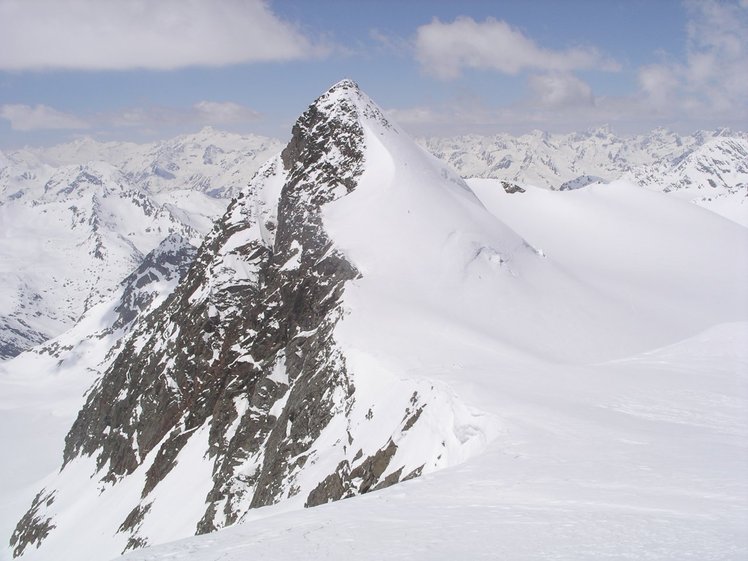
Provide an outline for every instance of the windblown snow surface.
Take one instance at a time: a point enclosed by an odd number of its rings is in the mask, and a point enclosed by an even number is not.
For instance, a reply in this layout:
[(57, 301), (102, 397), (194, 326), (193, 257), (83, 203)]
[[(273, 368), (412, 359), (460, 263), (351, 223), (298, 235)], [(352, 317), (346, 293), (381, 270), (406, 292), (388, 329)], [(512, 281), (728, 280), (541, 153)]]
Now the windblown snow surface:
[[(439, 265), (455, 259), (444, 222), (423, 218), (432, 230), (414, 226), (419, 216), (428, 216), (434, 197), (417, 198), (414, 176), (401, 177), (358, 192), (371, 222), (378, 222), (378, 244), (365, 243), (366, 217), (354, 212), (352, 199), (331, 208), (328, 217), (337, 238), (349, 240), (350, 254), (369, 271), (382, 271), (379, 279), (369, 275), (350, 291), (352, 312), (339, 331), (343, 341), (362, 347), (360, 358), (409, 378), (424, 378), (450, 387), (463, 401), (495, 417), (496, 434), (484, 451), (462, 464), (375, 493), (303, 511), (276, 506), (260, 510), (247, 522), (214, 535), (193, 538), (127, 555), (128, 561), (275, 559), (385, 559), (742, 560), (748, 555), (748, 330), (745, 282), (748, 278), (748, 230), (700, 208), (623, 183), (566, 193), (528, 189), (528, 196), (506, 194), (497, 181), (483, 180), (472, 185), (488, 207), (545, 254), (537, 273), (515, 259), (502, 264), (468, 261), (458, 281)], [(578, 291), (560, 272), (587, 284)], [(491, 273), (493, 267), (512, 269), (504, 278)], [(399, 268), (381, 266), (395, 259)], [(432, 243), (441, 228), (441, 243)], [(384, 221), (382, 207), (392, 214)]]
[[(353, 198), (331, 207), (327, 217), (337, 240), (347, 240), (350, 254), (369, 274), (349, 291), (352, 312), (339, 331), (350, 347), (361, 346), (360, 359), (410, 378), (424, 378), (450, 387), (463, 401), (494, 416), (496, 433), (484, 451), (462, 464), (375, 493), (299, 512), (280, 505), (259, 510), (245, 523), (212, 535), (193, 538), (129, 554), (128, 561), (275, 559), (385, 559), (742, 560), (748, 555), (748, 451), (748, 330), (745, 282), (748, 278), (748, 231), (699, 207), (623, 183), (566, 193), (529, 188), (527, 195), (507, 195), (496, 180), (471, 182), (487, 208), (510, 224), (546, 256), (542, 260), (470, 261), (480, 250), (465, 255), (462, 270), (450, 268), (455, 259), (449, 235), (454, 218), (430, 215), (436, 203), (427, 181), (417, 182), (412, 158), (391, 177), (356, 193), (365, 212), (355, 213)], [(363, 233), (376, 222), (378, 243), (368, 243)], [(393, 165), (382, 152), (379, 169)], [(509, 269), (507, 277), (494, 274), (492, 267)], [(466, 239), (481, 226), (474, 225), (461, 233)], [(586, 284), (578, 290), (569, 278)]]
[[(128, 561), (187, 560), (193, 561), (401, 559), (744, 560), (748, 554), (748, 229), (694, 205), (621, 182), (556, 193), (528, 187), (524, 193), (507, 194), (497, 180), (473, 180), (470, 186), (387, 122), (364, 118), (366, 164), (356, 189), (326, 206), (323, 219), (328, 235), (362, 275), (347, 284), (343, 301), (347, 312), (334, 331), (352, 371), (367, 372), (366, 380), (391, 378), (432, 385), (455, 398), (455, 438), (470, 445), (452, 466), (374, 493), (303, 510), (293, 501), (251, 511), (239, 525), (211, 534), (163, 544), (126, 554)], [(2, 431), (18, 426), (27, 439), (4, 434), (11, 499), (25, 490), (24, 504), (3, 504), (2, 532), (7, 536), (47, 474), (59, 468), (61, 438), (76, 413), (84, 383), (63, 379), (64, 373), (41, 373), (36, 377), (2, 376)], [(179, 486), (164, 491), (183, 498), (184, 510), (163, 513), (161, 535), (189, 534), (190, 528), (174, 528), (202, 504), (205, 489)], [(199, 433), (177, 468), (188, 482), (203, 468)], [(65, 559), (65, 550), (27, 550), (22, 559)], [(93, 544), (85, 559), (105, 561), (108, 557)], [(33, 434), (48, 435), (50, 446), (31, 445)], [(90, 523), (110, 527), (106, 510)], [(475, 412), (475, 425), (465, 424), (464, 406)], [(11, 370), (25, 355), (6, 363)]]

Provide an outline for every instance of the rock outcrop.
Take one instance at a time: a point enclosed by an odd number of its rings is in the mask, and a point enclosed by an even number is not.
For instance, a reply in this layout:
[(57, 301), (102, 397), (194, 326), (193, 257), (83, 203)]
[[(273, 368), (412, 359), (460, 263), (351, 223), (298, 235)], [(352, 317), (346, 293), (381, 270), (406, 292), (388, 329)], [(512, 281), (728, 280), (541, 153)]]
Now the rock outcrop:
[[(292, 139), (281, 154), (264, 165), (206, 238), (194, 262), (175, 291), (159, 308), (142, 319), (105, 374), (94, 386), (67, 437), (58, 489), (46, 489), (38, 496), (59, 498), (50, 504), (36, 501), (17, 527), (12, 540), (16, 555), (74, 529), (58, 527), (56, 515), (65, 510), (67, 481), (86, 476), (92, 505), (113, 493), (120, 493), (114, 543), (125, 550), (153, 543), (154, 512), (168, 504), (171, 512), (181, 509), (188, 527), (172, 537), (207, 532), (238, 522), (249, 509), (294, 499), (302, 506), (313, 506), (391, 485), (415, 476), (439, 463), (445, 438), (433, 430), (423, 447), (421, 464), (397, 462), (396, 453), (432, 404), (444, 398), (430, 384), (403, 384), (396, 403), (387, 403), (388, 415), (375, 415), (377, 398), (360, 391), (335, 338), (335, 325), (347, 313), (343, 298), (346, 283), (362, 275), (336, 246), (324, 228), (322, 207), (354, 191), (367, 163), (364, 126), (391, 127), (380, 111), (350, 80), (335, 85), (306, 110), (294, 126)], [(196, 494), (191, 512), (172, 496), (176, 482)]]

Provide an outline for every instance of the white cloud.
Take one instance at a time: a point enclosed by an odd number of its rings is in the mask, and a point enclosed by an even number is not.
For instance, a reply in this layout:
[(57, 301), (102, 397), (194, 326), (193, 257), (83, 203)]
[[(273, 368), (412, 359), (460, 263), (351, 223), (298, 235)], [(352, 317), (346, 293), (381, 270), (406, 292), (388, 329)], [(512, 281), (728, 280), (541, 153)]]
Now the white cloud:
[(137, 107), (125, 109), (113, 114), (99, 116), (99, 122), (103, 125), (118, 127), (144, 127), (207, 125), (232, 125), (241, 124), (257, 120), (261, 114), (247, 107), (233, 102), (200, 101), (188, 108), (158, 107)]
[(294, 26), (279, 19), (262, 0), (0, 0), (0, 70), (46, 69), (50, 68), (95, 70), (106, 69), (173, 69), (188, 66), (216, 66), (232, 64), (309, 58), (326, 53), (326, 48), (313, 43)]
[(666, 109), (671, 100), (674, 93), (678, 86), (678, 79), (674, 72), (669, 68), (663, 65), (655, 64), (641, 67), (638, 74), (639, 84), (641, 89), (652, 106), (657, 109)]
[(261, 114), (251, 109), (233, 102), (224, 102), (202, 101), (195, 104), (194, 108), (198, 114), (198, 118), (208, 124), (218, 125), (223, 124), (233, 124), (249, 122), (258, 119)]
[(188, 108), (158, 107), (133, 107), (110, 113), (101, 113), (84, 118), (69, 113), (65, 113), (45, 105), (32, 106), (19, 104), (0, 105), (0, 117), (9, 121), (12, 129), (19, 131), (48, 130), (55, 129), (61, 130), (118, 128), (125, 127), (146, 127), (154, 129), (161, 127), (184, 127), (210, 125), (238, 125), (255, 121), (260, 118), (260, 114), (248, 107), (232, 102), (201, 101)]
[(594, 104), (594, 99), (591, 87), (585, 82), (570, 73), (549, 73), (541, 75), (534, 75), (529, 78), (528, 83), (537, 100), (542, 106), (558, 108), (582, 105), (587, 106)]
[(580, 69), (618, 70), (618, 64), (604, 56), (593, 47), (577, 47), (564, 50), (553, 50), (540, 47), (530, 38), (504, 21), (489, 18), (482, 22), (477, 22), (469, 17), (458, 17), (453, 23), (443, 23), (437, 19), (418, 28), (416, 38), (416, 57), (425, 70), (439, 78), (447, 80), (457, 78), (465, 68), (492, 70), (507, 74), (516, 74), (525, 69), (564, 72)]
[(18, 131), (50, 130), (55, 129), (82, 129), (90, 127), (87, 122), (73, 115), (59, 111), (45, 105), (32, 106), (20, 104), (7, 104), (0, 106), (0, 117), (9, 121), (12, 129)]
[(493, 133), (499, 131), (525, 132), (531, 128), (568, 132), (607, 123), (620, 131), (637, 132), (663, 126), (683, 131), (724, 126), (744, 129), (748, 120), (748, 32), (748, 0), (692, 0), (685, 4), (688, 16), (686, 49), (679, 53), (658, 53), (659, 60), (637, 68), (639, 90), (627, 95), (609, 96), (595, 95), (591, 87), (572, 72), (585, 66), (603, 68), (609, 63), (593, 50), (549, 51), (540, 47), (522, 33), (503, 22), (490, 19), (481, 24), (464, 17), (448, 25), (435, 21), (420, 29), (417, 39), (417, 53), (424, 69), (442, 78), (454, 78), (467, 68), (491, 69), (508, 74), (529, 71), (527, 96), (511, 104), (490, 107), (475, 100), (455, 100), (437, 106), (421, 105), (390, 110), (389, 115), (417, 134)]
[(663, 62), (642, 67), (639, 71), (639, 82), (644, 101), (656, 108), (669, 113), (699, 113), (712, 116), (736, 117), (748, 115), (748, 72), (745, 67), (748, 56), (748, 1), (738, 3), (705, 1), (687, 3), (689, 18), (687, 29), (687, 48), (683, 60), (671, 59)]

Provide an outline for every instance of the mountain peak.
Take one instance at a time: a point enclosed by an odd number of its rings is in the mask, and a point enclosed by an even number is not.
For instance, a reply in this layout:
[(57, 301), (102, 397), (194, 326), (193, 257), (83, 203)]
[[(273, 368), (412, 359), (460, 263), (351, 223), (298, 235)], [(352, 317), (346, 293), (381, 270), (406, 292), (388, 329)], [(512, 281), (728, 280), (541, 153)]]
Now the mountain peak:
[(342, 91), (351, 90), (360, 92), (360, 88), (358, 84), (353, 80), (348, 78), (344, 78), (333, 85), (329, 88), (328, 93), (339, 90)]
[(300, 117), (300, 121), (304, 119), (310, 111), (323, 114), (328, 119), (332, 118), (351, 123), (356, 122), (362, 123), (366, 121), (375, 126), (383, 126), (388, 129), (393, 127), (385, 117), (382, 110), (377, 105), (353, 80), (346, 78), (336, 83), (314, 101), (307, 111)]
[[(491, 247), (500, 229), (459, 179), (388, 124), (378, 107), (350, 80), (342, 80), (317, 99), (296, 122), (287, 148), (263, 167), (206, 238), (186, 274), (158, 309), (140, 317), (139, 311), (152, 308), (139, 289), (167, 278), (167, 268), (160, 262), (136, 273), (119, 316), (134, 330), (89, 395), (66, 438), (62, 470), (48, 491), (40, 493), (13, 533), (12, 542), (16, 556), (44, 541), (44, 551), (54, 551), (55, 542), (76, 533), (72, 528), (98, 512), (112, 492), (128, 494), (117, 506), (106, 532), (115, 536), (108, 553), (141, 547), (165, 536), (152, 532), (159, 508), (186, 513), (171, 537), (208, 532), (238, 522), (250, 509), (288, 500), (299, 506), (312, 506), (382, 488), (456, 462), (477, 440), (458, 436), (473, 418), (464, 407), (453, 409), (454, 397), (430, 384), (401, 380), (383, 368), (358, 365), (352, 348), (336, 341), (338, 325), (355, 306), (346, 296), (352, 282), (364, 278), (364, 265), (371, 264), (376, 272), (402, 277), (401, 262), (426, 254), (432, 270), (467, 256), (471, 267), (499, 267), (499, 252), (475, 246), (470, 231), (490, 223)], [(168, 488), (186, 477), (183, 467), (197, 463), (203, 466), (186, 480), (202, 486), (191, 509), (172, 501)], [(92, 498), (87, 516), (66, 517), (64, 513), (80, 502), (80, 495), (66, 482), (82, 473)], [(446, 260), (440, 244), (432, 240), (447, 240), (450, 258)], [(365, 196), (351, 198), (365, 177)], [(350, 228), (344, 218), (353, 216), (363, 227)], [(370, 256), (356, 243), (366, 238)], [(347, 198), (346, 206), (327, 206)]]
[(364, 132), (365, 127), (376, 129), (392, 128), (380, 109), (352, 80), (344, 79), (334, 85), (314, 101), (298, 119), (292, 129), (292, 138), (281, 154), (284, 167), (290, 174), (289, 178), (292, 185), (303, 183), (309, 185), (312, 190), (320, 192), (324, 190), (329, 193), (320, 200), (329, 201), (337, 186), (344, 186), (344, 192), (350, 192), (356, 184), (354, 180), (362, 171), (363, 154), (365, 149)]

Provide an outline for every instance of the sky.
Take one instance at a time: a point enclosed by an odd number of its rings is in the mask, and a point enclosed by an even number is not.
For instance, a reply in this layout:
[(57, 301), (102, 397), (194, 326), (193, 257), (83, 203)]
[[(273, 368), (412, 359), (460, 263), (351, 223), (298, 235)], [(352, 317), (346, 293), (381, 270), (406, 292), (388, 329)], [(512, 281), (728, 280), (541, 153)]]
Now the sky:
[(59, 143), (83, 136), (104, 140), (148, 141), (209, 127), (286, 139), (297, 116), (328, 87), (343, 78), (353, 78), (397, 123), (414, 135), (440, 135), (579, 131), (607, 125), (619, 135), (639, 134), (661, 126), (681, 133), (724, 127), (748, 131), (748, 0), (525, 0), (81, 0), (0, 0), (0, 150)]

